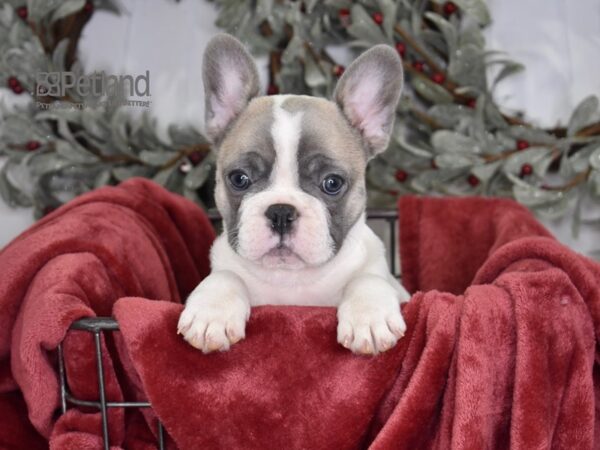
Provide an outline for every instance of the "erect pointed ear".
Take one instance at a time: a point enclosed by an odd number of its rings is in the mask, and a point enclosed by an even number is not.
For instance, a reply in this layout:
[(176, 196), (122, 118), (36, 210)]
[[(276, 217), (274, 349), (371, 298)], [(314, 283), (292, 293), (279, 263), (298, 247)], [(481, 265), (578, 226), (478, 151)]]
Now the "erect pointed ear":
[(244, 109), (250, 100), (259, 93), (259, 79), (255, 63), (242, 44), (232, 36), (224, 34), (220, 34), (211, 39), (206, 48), (203, 60), (203, 78), (205, 94), (205, 129), (208, 139), (214, 143), (218, 143), (222, 138), (228, 126)]
[(370, 158), (386, 149), (394, 123), (396, 107), (403, 87), (403, 77), (402, 62), (396, 51), (385, 45), (377, 45), (368, 50), (355, 60), (344, 73), (337, 85), (334, 95), (335, 100), (352, 126), (359, 130), (364, 139), (369, 151)]

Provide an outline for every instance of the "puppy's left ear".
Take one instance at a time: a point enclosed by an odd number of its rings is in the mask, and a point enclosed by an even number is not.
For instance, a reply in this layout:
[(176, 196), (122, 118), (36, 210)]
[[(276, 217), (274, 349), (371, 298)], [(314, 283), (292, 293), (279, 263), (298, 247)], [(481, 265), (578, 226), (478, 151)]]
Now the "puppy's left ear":
[(396, 51), (386, 45), (377, 45), (368, 50), (355, 60), (344, 73), (337, 85), (334, 95), (335, 100), (352, 126), (359, 130), (368, 148), (370, 158), (386, 149), (394, 123), (396, 107), (403, 87), (403, 77), (402, 62)]
[(259, 94), (259, 79), (256, 65), (242, 44), (235, 38), (226, 34), (220, 34), (211, 39), (205, 50), (203, 61), (203, 78), (205, 94), (205, 122), (206, 134), (211, 142), (218, 143), (223, 137), (229, 125), (245, 108), (250, 100)]

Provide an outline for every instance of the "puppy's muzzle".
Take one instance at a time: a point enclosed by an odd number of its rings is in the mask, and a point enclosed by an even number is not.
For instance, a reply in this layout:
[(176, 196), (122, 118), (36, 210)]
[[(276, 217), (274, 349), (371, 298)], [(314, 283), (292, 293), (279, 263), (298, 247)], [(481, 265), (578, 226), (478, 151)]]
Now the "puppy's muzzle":
[(266, 209), (265, 216), (270, 220), (272, 229), (279, 234), (283, 236), (285, 234), (290, 232), (292, 228), (293, 222), (297, 219), (298, 215), (296, 208), (289, 204), (273, 204)]

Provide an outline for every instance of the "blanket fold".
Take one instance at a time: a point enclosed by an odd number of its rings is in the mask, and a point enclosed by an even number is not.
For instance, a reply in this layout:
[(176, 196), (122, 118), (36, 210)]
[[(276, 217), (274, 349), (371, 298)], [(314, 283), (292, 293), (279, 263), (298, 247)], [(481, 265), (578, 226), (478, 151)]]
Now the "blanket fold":
[(208, 271), (208, 249), (215, 235), (205, 215), (195, 205), (143, 180), (131, 180), (116, 188), (106, 188), (83, 196), (39, 222), (0, 253), (0, 415), (16, 432), (0, 431), (0, 448), (18, 448), (18, 440), (25, 440), (28, 448), (101, 448), (100, 415), (94, 411), (74, 407), (60, 418), (55, 348), (63, 338), (70, 389), (80, 398), (98, 398), (91, 335), (67, 330), (71, 321), (84, 316), (113, 315), (120, 324), (120, 332), (110, 334), (102, 341), (109, 400), (150, 400), (153, 410), (135, 411), (111, 410), (109, 424), (112, 448), (143, 449), (156, 448), (156, 420), (164, 424), (168, 448), (195, 449), (241, 448), (246, 449), (357, 449), (599, 448), (597, 344), (600, 333), (600, 266), (557, 243), (527, 210), (511, 201), (475, 198), (445, 199), (406, 197), (400, 200), (400, 248), (404, 286), (415, 295), (402, 309), (409, 330), (394, 349), (375, 357), (355, 356), (337, 344), (335, 309), (269, 306), (253, 308), (245, 338), (227, 353), (204, 355), (175, 335), (182, 300)]
[[(33, 448), (42, 436), (46, 441), (56, 436), (56, 418), (60, 400), (57, 373), (56, 347), (64, 338), (71, 323), (81, 317), (112, 314), (112, 304), (119, 298), (128, 295), (178, 302), (209, 272), (208, 252), (215, 234), (206, 215), (190, 201), (173, 195), (150, 181), (135, 178), (116, 187), (104, 188), (78, 198), (38, 222), (0, 252), (0, 419), (8, 423), (24, 420), (16, 416), (7, 399), (17, 396), (25, 400), (32, 444), (24, 440), (22, 448)], [(95, 363), (91, 336), (82, 332), (71, 332), (65, 340), (66, 367), (71, 391), (80, 398), (94, 400), (98, 399)], [(113, 344), (103, 341), (108, 394), (113, 401), (123, 398), (122, 387), (127, 385), (116, 377), (122, 374), (121, 361), (110, 348)], [(71, 421), (67, 428), (79, 436), (100, 435), (99, 415), (86, 410), (77, 421)], [(123, 411), (117, 411), (112, 435), (119, 442), (123, 440)], [(0, 447), (13, 440), (14, 430), (0, 425)], [(71, 448), (87, 448), (74, 444)], [(62, 445), (54, 448), (68, 448)]]

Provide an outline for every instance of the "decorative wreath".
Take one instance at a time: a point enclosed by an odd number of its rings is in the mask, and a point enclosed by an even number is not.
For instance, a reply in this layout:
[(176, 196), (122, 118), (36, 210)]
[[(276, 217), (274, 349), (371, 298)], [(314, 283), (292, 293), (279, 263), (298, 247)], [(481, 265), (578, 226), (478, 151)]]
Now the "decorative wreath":
[[(408, 192), (425, 194), (510, 196), (544, 216), (557, 217), (574, 210), (575, 228), (580, 222), (581, 205), (587, 201), (600, 202), (600, 122), (598, 97), (589, 96), (576, 108), (565, 128), (542, 129), (501, 111), (491, 98), (494, 86), (523, 67), (485, 48), (482, 29), (491, 21), (484, 0), (386, 0), (368, 1), (214, 0), (220, 9), (217, 25), (242, 39), (256, 54), (269, 54), (269, 83), (267, 94), (290, 93), (329, 96), (344, 69), (325, 49), (330, 45), (345, 45), (356, 52), (382, 42), (394, 46), (403, 59), (407, 86), (397, 112), (398, 120), (389, 149), (370, 164), (367, 176), (371, 206), (393, 206), (397, 196)], [(39, 217), (72, 197), (102, 185), (113, 184), (133, 176), (145, 176), (209, 208), (213, 206), (212, 192), (214, 160), (207, 142), (195, 129), (170, 126), (168, 143), (157, 137), (155, 123), (147, 113), (134, 120), (121, 106), (67, 108), (63, 107), (85, 101), (75, 91), (69, 91), (63, 98), (36, 96), (26, 107), (0, 111), (0, 154), (8, 157), (0, 173), (0, 195), (11, 205), (32, 206)], [(0, 11), (0, 83), (17, 95), (35, 95), (37, 73), (62, 71), (83, 72), (76, 59), (79, 34), (96, 9), (105, 8), (120, 12), (110, 0), (9, 0)], [(485, 70), (492, 64), (500, 66), (495, 79), (488, 81)], [(62, 107), (39, 109), (39, 103)]]

